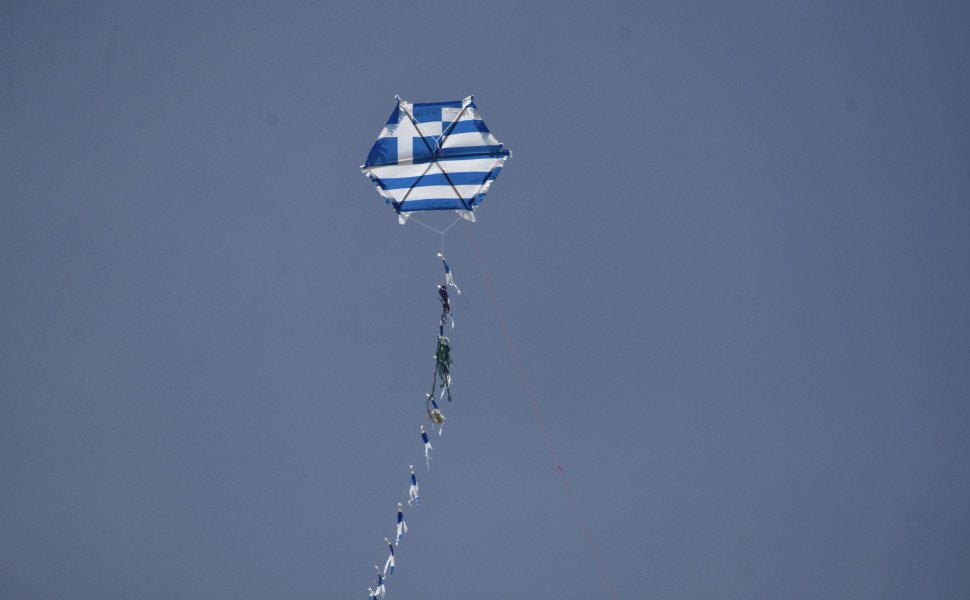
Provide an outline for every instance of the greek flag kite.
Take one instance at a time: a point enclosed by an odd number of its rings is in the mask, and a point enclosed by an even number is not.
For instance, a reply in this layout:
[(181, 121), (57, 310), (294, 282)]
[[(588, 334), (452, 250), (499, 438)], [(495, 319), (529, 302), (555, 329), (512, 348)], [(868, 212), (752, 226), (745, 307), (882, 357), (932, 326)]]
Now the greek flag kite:
[(480, 203), (511, 153), (494, 138), (482, 120), (472, 96), (460, 101), (425, 103), (411, 103), (396, 97), (397, 105), (360, 170), (376, 185), (378, 191), (398, 214), (400, 224), (405, 223), (410, 212), (429, 210), (455, 210), (466, 219), (474, 221), (474, 208)]
[[(444, 283), (435, 285), (435, 294), (441, 306), (436, 347), (433, 358), (434, 368), (430, 393), (425, 394), (425, 415), (419, 415), (430, 422), (432, 435), (437, 425), (439, 437), (446, 419), (437, 402), (445, 397), (452, 402), (452, 384), (453, 352), (451, 342), (443, 333), (447, 321), (454, 327), (448, 287), (461, 294), (444, 254), (445, 233), (463, 219), (475, 221), (475, 207), (479, 205), (511, 153), (493, 137), (481, 118), (471, 96), (459, 101), (427, 103), (410, 103), (397, 97), (397, 105), (372, 148), (361, 170), (376, 186), (379, 193), (397, 213), (399, 222), (403, 225), (409, 218), (441, 235), (441, 249), (437, 255), (444, 269)], [(408, 530), (403, 513), (403, 502), (398, 502), (394, 538), (384, 537), (387, 553), (383, 570), (375, 564), (376, 579), (368, 591), (370, 600), (384, 600), (386, 593), (386, 578), (395, 572), (396, 550)], [(414, 465), (410, 465), (407, 502), (410, 509), (421, 505)], [(420, 436), (428, 469), (433, 448), (424, 425), (420, 425)], [(437, 212), (438, 217), (417, 217), (414, 212), (456, 210), (458, 216)], [(429, 224), (451, 221), (440, 230)]]

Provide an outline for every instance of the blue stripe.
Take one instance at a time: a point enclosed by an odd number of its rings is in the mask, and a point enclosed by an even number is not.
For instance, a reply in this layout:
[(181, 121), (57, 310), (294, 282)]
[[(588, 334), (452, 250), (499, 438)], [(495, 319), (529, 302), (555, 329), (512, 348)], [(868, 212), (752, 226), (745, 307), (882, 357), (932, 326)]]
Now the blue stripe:
[[(458, 147), (449, 147), (439, 150), (437, 137), (432, 136), (427, 138), (415, 137), (412, 141), (412, 164), (424, 164), (432, 161), (433, 156), (432, 152), (437, 152), (436, 160), (495, 157), (507, 156), (510, 152), (501, 145), (482, 145)], [(365, 163), (367, 167), (393, 165), (398, 164), (398, 138), (391, 137), (378, 139), (370, 151)]]
[(398, 123), (401, 117), (400, 112), (400, 105), (398, 102), (395, 107), (386, 124), (387, 125), (392, 125)]
[(412, 139), (412, 163), (419, 164), (430, 162), (434, 153), (438, 152), (439, 142), (438, 137), (432, 136), (426, 137), (416, 137)]
[(439, 160), (453, 158), (486, 157), (498, 157), (507, 156), (511, 153), (503, 147), (502, 143), (497, 145), (481, 145), (461, 147), (447, 147), (441, 150)]
[[(434, 136), (426, 138), (417, 137), (412, 140), (412, 164), (426, 164), (434, 159), (440, 160), (474, 158), (497, 157), (507, 156), (511, 153), (501, 144), (495, 145), (482, 145), (458, 147), (449, 147), (438, 150), (438, 141)], [(398, 163), (398, 147), (399, 139), (395, 137), (378, 138), (370, 151), (364, 166), (368, 167), (394, 165)], [(437, 151), (437, 156), (433, 157), (432, 151)]]
[[(511, 153), (501, 144), (497, 145), (482, 145), (459, 147), (449, 147), (439, 150), (432, 139), (418, 137), (413, 139), (412, 164), (426, 164), (435, 160), (439, 161), (446, 160), (456, 160), (472, 158), (495, 158), (507, 156)], [(368, 156), (368, 163), (364, 166), (380, 166), (397, 164), (397, 147), (395, 143), (393, 157), (389, 151), (384, 151), (379, 159), (387, 162), (370, 162), (372, 157)], [(432, 150), (437, 150), (437, 155), (433, 156), (429, 150), (429, 145)], [(395, 138), (381, 138), (385, 139), (397, 139)], [(423, 140), (427, 139), (427, 144)]]
[(419, 108), (432, 107), (437, 107), (442, 108), (446, 107), (453, 108), (462, 108), (462, 100), (457, 100), (455, 101), (434, 102), (430, 103), (413, 103), (412, 105), (417, 111)]
[(408, 189), (414, 187), (443, 186), (450, 186), (449, 180), (457, 186), (462, 185), (482, 185), (491, 174), (487, 172), (459, 172), (457, 173), (449, 173), (447, 177), (443, 173), (429, 174), (422, 177), (392, 178), (385, 178), (381, 180), (384, 189)]
[(428, 103), (413, 103), (411, 113), (417, 123), (441, 122), (443, 120), (442, 113), (442, 108), (461, 108), (461, 101), (449, 101), (451, 102)]
[(453, 126), (448, 135), (455, 134), (470, 133), (479, 132), (483, 134), (487, 134), (490, 132), (482, 120), (473, 120), (469, 119), (460, 121)]
[(420, 105), (416, 104), (412, 106), (411, 114), (417, 123), (436, 122), (442, 121), (442, 107), (434, 105)]
[[(408, 200), (402, 203), (397, 207), (400, 212), (405, 212), (427, 210), (464, 210), (474, 205), (467, 200), (464, 206), (456, 197), (448, 198), (413, 200)], [(427, 435), (423, 436), (423, 438), (427, 444)]]
[(397, 142), (397, 138), (379, 138), (371, 149), (364, 166), (376, 166), (392, 164), (397, 164), (398, 160)]

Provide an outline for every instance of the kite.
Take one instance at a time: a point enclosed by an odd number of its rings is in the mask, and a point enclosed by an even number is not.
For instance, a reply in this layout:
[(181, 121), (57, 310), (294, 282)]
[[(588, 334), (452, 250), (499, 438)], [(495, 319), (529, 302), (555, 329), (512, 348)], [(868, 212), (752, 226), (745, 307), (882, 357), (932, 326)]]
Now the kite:
[[(441, 436), (445, 418), (436, 402), (446, 398), (452, 402), (452, 345), (444, 330), (446, 322), (455, 327), (448, 287), (460, 295), (452, 270), (444, 255), (444, 236), (449, 229), (461, 220), (476, 221), (475, 211), (512, 153), (489, 132), (471, 96), (458, 101), (411, 103), (396, 97), (396, 106), (360, 169), (375, 186), (380, 195), (393, 209), (402, 225), (411, 220), (440, 234), (442, 251), (436, 254), (444, 269), (444, 284), (435, 284), (442, 311), (438, 325), (431, 393), (426, 395), (426, 411), (432, 433), (436, 425)], [(383, 571), (375, 565), (377, 580), (368, 591), (370, 599), (385, 598), (386, 578), (395, 571), (395, 549), (408, 529), (403, 517), (403, 504), (398, 502), (395, 543), (385, 537), (388, 554)], [(459, 216), (441, 231), (414, 216), (429, 211), (456, 211)], [(407, 500), (409, 507), (420, 506), (417, 478), (411, 464)], [(429, 470), (432, 447), (425, 427), (421, 424), (420, 433)]]
[(460, 101), (425, 103), (409, 103), (396, 96), (397, 104), (360, 170), (375, 184), (378, 192), (398, 215), (400, 224), (404, 224), (414, 211), (455, 210), (465, 219), (475, 221), (474, 208), (480, 204), (511, 153), (493, 137), (481, 117), (471, 95)]

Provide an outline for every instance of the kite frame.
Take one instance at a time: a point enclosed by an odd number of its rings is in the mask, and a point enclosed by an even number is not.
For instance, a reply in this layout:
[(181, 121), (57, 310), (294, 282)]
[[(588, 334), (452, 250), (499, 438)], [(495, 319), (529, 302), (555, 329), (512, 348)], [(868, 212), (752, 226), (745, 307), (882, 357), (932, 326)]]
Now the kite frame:
[(397, 213), (401, 213), (401, 208), (411, 192), (428, 173), (433, 166), (437, 165), (448, 182), (461, 204), (464, 210), (470, 211), (471, 209), (456, 187), (449, 174), (437, 161), (438, 154), (442, 149), (455, 126), (471, 104), (471, 100), (465, 102), (459, 114), (449, 126), (448, 130), (441, 135), (440, 142), (436, 143), (437, 149), (432, 149), (428, 143), (426, 134), (398, 96), (399, 107), (409, 119), (421, 136), (423, 142), (431, 154), (431, 158), (427, 168), (415, 181), (405, 194), (401, 201), (393, 204)]

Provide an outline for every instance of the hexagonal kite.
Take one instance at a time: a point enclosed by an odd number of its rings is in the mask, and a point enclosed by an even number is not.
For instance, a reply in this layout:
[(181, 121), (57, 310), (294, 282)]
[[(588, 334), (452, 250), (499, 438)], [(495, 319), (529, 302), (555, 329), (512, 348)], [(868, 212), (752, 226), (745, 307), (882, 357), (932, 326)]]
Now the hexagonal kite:
[(474, 208), (480, 203), (511, 153), (498, 142), (484, 124), (471, 96), (461, 101), (426, 103), (410, 103), (396, 97), (397, 105), (372, 148), (361, 170), (376, 186), (379, 193), (398, 214), (400, 223), (405, 223), (411, 211), (455, 210), (466, 219), (474, 221)]
[[(415, 221), (441, 235), (441, 251), (436, 254), (444, 269), (444, 284), (435, 286), (441, 306), (436, 349), (433, 357), (435, 364), (430, 393), (425, 394), (425, 405), (432, 435), (437, 425), (439, 437), (446, 419), (437, 402), (445, 399), (452, 400), (452, 348), (450, 340), (443, 334), (447, 322), (454, 326), (449, 289), (461, 294), (444, 254), (444, 241), (446, 232), (463, 218), (474, 221), (475, 211), (511, 154), (492, 135), (482, 120), (471, 96), (461, 101), (429, 103), (410, 103), (397, 98), (397, 105), (372, 148), (361, 170), (376, 186), (379, 193), (396, 212), (402, 225), (416, 211), (456, 210), (460, 216), (451, 218), (451, 224), (440, 230), (415, 217)], [(376, 581), (368, 590), (371, 600), (384, 599), (386, 578), (395, 572), (395, 549), (407, 531), (402, 502), (398, 502), (395, 537), (393, 542), (385, 536), (388, 553), (383, 572), (376, 564)], [(411, 464), (409, 476), (408, 509), (420, 507), (417, 478)], [(429, 470), (432, 448), (428, 431), (421, 424), (420, 437)]]

